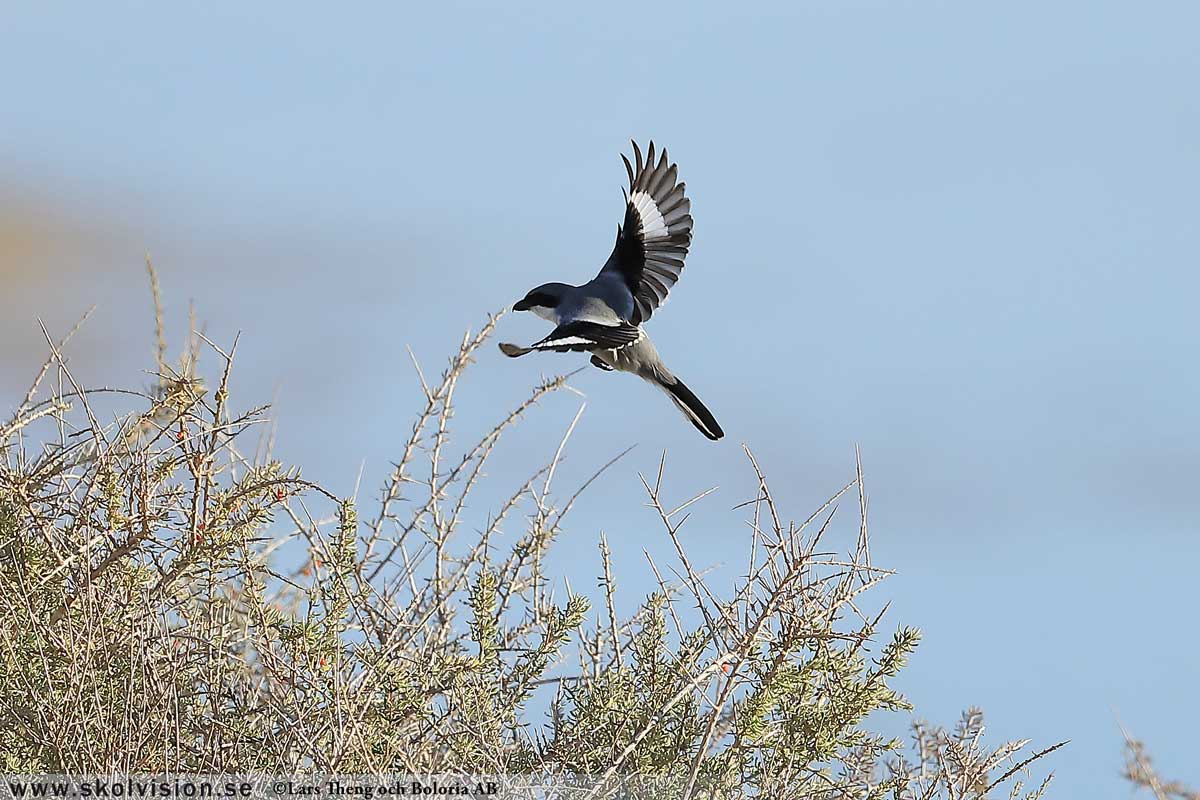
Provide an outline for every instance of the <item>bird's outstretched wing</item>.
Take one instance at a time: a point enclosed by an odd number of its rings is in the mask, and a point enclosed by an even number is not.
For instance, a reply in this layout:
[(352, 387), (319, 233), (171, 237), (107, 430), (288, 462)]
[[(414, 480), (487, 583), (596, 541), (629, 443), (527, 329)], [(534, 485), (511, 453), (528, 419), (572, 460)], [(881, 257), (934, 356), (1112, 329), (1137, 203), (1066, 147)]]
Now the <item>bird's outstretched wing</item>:
[(622, 323), (615, 325), (603, 325), (598, 323), (583, 321), (572, 321), (558, 326), (549, 335), (528, 347), (522, 347), (506, 343), (500, 345), (500, 350), (510, 357), (518, 357), (534, 351), (579, 352), (620, 349), (635, 343), (644, 335), (640, 328), (630, 323)]
[(650, 142), (644, 162), (639, 146), (634, 142), (635, 165), (622, 155), (629, 177), (625, 216), (613, 252), (600, 273), (614, 272), (620, 275), (634, 296), (635, 306), (631, 322), (636, 325), (648, 320), (656, 309), (666, 301), (670, 289), (680, 277), (690, 242), (693, 222), (690, 212), (690, 201), (685, 194), (685, 184), (677, 181), (677, 165), (670, 163), (665, 148), (656, 163), (654, 143)]

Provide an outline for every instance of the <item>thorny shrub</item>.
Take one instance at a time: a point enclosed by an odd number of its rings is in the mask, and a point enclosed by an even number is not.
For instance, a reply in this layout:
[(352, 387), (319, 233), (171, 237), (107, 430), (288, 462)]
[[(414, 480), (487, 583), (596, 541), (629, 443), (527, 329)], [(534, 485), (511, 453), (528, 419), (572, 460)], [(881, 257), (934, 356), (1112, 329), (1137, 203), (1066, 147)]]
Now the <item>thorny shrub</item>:
[[(237, 342), (224, 349), (194, 329), (179, 363), (167, 363), (160, 310), (156, 386), (146, 393), (79, 386), (62, 353), (68, 341), (53, 342), (42, 372), (0, 431), (0, 771), (490, 773), (590, 776), (601, 795), (632, 774), (666, 779), (672, 796), (828, 798), (978, 798), (995, 794), (1037, 798), (1050, 779), (1022, 787), (1027, 765), (1048, 750), (1019, 758), (1027, 740), (985, 747), (981, 716), (973, 710), (952, 731), (915, 723), (910, 744), (876, 735), (863, 723), (870, 713), (911, 708), (890, 684), (918, 643), (919, 631), (903, 627), (880, 639), (883, 612), (868, 612), (866, 592), (889, 575), (870, 560), (861, 472), (804, 522), (789, 523), (748, 449), (759, 492), (745, 506), (753, 532), (742, 579), (734, 587), (711, 587), (680, 542), (683, 511), (701, 498), (667, 500), (661, 472), (643, 482), (659, 528), (674, 546), (675, 564), (646, 566), (658, 587), (630, 619), (617, 617), (609, 545), (598, 541), (604, 607), (595, 613), (582, 595), (553, 600), (543, 566), (577, 494), (557, 498), (549, 487), (558, 457), (512, 485), (507, 501), (483, 518), (466, 507), (499, 440), (546, 395), (566, 387), (567, 376), (546, 381), (466, 450), (451, 450), (448, 439), (457, 381), (494, 328), (495, 318), (464, 339), (437, 382), (427, 385), (407, 442), (368, 514), (270, 458), (270, 447), (244, 449), (268, 409), (236, 405), (231, 378)], [(842, 555), (833, 555), (832, 508), (847, 493), (861, 513)], [(92, 408), (98, 402), (126, 404), (124, 413), (105, 423)], [(202, 350), (217, 366), (207, 381), (198, 368)], [(525, 528), (514, 540), (505, 525)]]

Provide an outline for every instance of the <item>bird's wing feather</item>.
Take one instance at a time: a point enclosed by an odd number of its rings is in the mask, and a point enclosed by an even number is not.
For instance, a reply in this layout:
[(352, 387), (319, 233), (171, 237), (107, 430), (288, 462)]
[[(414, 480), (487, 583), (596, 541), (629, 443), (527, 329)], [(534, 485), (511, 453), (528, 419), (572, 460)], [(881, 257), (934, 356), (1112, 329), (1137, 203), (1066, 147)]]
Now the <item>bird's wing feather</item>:
[(584, 321), (571, 321), (558, 326), (545, 338), (531, 345), (532, 350), (552, 350), (560, 352), (619, 349), (634, 344), (643, 335), (639, 327), (628, 323), (621, 323), (617, 325), (605, 325)]
[(623, 278), (634, 298), (634, 311), (630, 322), (636, 325), (650, 318), (654, 311), (666, 301), (669, 291), (680, 277), (691, 239), (693, 221), (690, 212), (690, 200), (685, 193), (685, 184), (677, 181), (677, 165), (670, 163), (665, 148), (656, 163), (654, 143), (650, 143), (644, 162), (639, 146), (634, 142), (635, 165), (622, 155), (629, 178), (624, 221), (619, 230), (614, 250), (600, 273), (615, 272)]

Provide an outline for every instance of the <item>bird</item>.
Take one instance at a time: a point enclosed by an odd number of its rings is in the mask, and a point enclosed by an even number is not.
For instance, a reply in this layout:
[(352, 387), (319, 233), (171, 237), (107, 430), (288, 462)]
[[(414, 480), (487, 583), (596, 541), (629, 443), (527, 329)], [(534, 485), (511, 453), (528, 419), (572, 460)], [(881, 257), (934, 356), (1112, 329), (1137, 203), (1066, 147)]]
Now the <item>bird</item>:
[(664, 391), (689, 421), (708, 439), (717, 441), (725, 434), (711, 412), (665, 364), (643, 326), (665, 302), (672, 287), (680, 278), (692, 236), (693, 220), (684, 182), (678, 180), (678, 170), (663, 147), (656, 160), (655, 145), (651, 140), (644, 158), (637, 141), (633, 141), (634, 163), (621, 154), (628, 175), (623, 222), (619, 224), (613, 251), (594, 279), (577, 286), (559, 282), (544, 283), (534, 288), (512, 306), (514, 311), (528, 311), (556, 325), (548, 336), (526, 347), (504, 342), (498, 346), (505, 355), (514, 358), (540, 351), (591, 353), (590, 363), (602, 370), (632, 373)]

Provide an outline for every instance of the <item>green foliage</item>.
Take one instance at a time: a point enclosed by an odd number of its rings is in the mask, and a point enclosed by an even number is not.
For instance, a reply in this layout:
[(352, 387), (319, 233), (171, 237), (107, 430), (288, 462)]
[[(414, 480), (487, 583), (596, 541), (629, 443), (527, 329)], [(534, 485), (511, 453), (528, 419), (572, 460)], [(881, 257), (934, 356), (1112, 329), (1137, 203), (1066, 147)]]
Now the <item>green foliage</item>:
[[(888, 572), (871, 565), (865, 519), (856, 522), (846, 555), (831, 557), (831, 515), (799, 525), (782, 522), (768, 484), (751, 457), (761, 492), (748, 506), (752, 531), (743, 578), (733, 587), (713, 587), (690, 563), (679, 539), (680, 503), (666, 503), (659, 479), (646, 487), (662, 536), (678, 553), (672, 585), (650, 564), (660, 588), (628, 619), (617, 618), (607, 544), (602, 544), (604, 609), (597, 615), (583, 594), (553, 600), (543, 565), (572, 504), (555, 500), (552, 463), (535, 471), (486, 519), (466, 517), (467, 501), (497, 443), (542, 397), (565, 386), (564, 377), (547, 382), (473, 446), (451, 454), (447, 437), (458, 378), (491, 331), (494, 321), (467, 338), (436, 385), (428, 385), (411, 434), (370, 518), (272, 459), (264, 442), (247, 458), (239, 444), (263, 419), (264, 407), (233, 412), (233, 354), (211, 345), (222, 367), (213, 393), (197, 375), (198, 339), (176, 368), (159, 361), (159, 384), (113, 424), (101, 424), (92, 404), (124, 401), (129, 395), (74, 388), (37, 402), (35, 390), (0, 430), (0, 764), (5, 772), (148, 771), (506, 772), (590, 776), (610, 788), (626, 776), (662, 775), (674, 794), (713, 797), (982, 797), (1024, 742), (983, 751), (977, 716), (953, 735), (917, 724), (912, 751), (869, 730), (869, 715), (910, 709), (891, 685), (921, 636), (903, 627), (877, 648), (879, 618), (863, 614), (865, 596)], [(61, 387), (77, 385), (57, 354), (46, 365)], [(505, 548), (505, 525), (525, 511), (527, 528)], [(861, 474), (830, 500), (862, 489)]]

